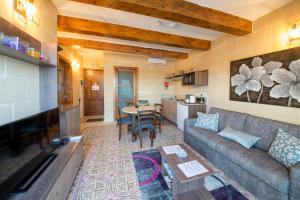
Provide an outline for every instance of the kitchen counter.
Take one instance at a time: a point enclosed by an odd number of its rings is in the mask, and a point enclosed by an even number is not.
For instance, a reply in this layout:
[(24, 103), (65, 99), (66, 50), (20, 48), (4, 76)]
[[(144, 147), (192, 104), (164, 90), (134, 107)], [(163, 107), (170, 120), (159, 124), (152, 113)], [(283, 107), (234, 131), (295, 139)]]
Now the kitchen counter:
[(207, 104), (193, 103), (186, 103), (183, 101), (174, 99), (166, 98), (162, 98), (162, 100), (172, 101), (175, 102), (179, 103), (183, 105), (190, 106), (201, 105), (205, 105)]
[(183, 101), (167, 98), (162, 98), (161, 101), (163, 106), (162, 113), (163, 117), (177, 125), (177, 127), (183, 131), (184, 127), (184, 120), (190, 118), (196, 118), (197, 116), (197, 112), (201, 112), (205, 113), (206, 111), (206, 105), (197, 103), (192, 104), (186, 103)]

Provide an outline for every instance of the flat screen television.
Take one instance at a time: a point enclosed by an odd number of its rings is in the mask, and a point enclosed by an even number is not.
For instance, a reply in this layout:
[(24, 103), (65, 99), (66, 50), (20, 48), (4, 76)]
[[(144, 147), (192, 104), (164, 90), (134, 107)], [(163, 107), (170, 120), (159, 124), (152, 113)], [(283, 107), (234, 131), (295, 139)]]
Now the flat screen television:
[(56, 156), (54, 153), (55, 147), (51, 141), (56, 138), (60, 138), (59, 123), (59, 108), (55, 108), (14, 122), (0, 126), (0, 199), (7, 199), (13, 194), (26, 191), (34, 182), (42, 172), (44, 168), (54, 160)]

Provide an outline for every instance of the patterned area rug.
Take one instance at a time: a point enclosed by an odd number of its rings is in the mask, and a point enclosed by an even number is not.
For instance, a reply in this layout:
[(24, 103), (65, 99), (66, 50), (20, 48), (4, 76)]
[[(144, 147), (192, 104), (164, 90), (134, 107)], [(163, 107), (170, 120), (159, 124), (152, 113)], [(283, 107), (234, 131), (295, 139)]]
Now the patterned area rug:
[[(69, 200), (137, 200), (142, 199), (134, 164), (131, 153), (136, 152), (156, 149), (159, 146), (183, 143), (183, 133), (176, 127), (166, 122), (162, 127), (162, 133), (158, 133), (152, 148), (150, 145), (150, 139), (148, 134), (143, 135), (143, 148), (139, 148), (139, 141), (133, 142), (131, 140), (131, 135), (126, 133), (125, 128), (120, 141), (118, 139), (118, 128), (114, 125), (105, 125), (99, 126), (99, 124), (95, 126), (91, 123), (81, 124), (86, 128), (81, 132), (84, 137), (84, 161), (78, 174), (68, 197)], [(244, 191), (243, 195), (250, 199), (247, 195), (252, 196), (249, 193), (241, 188)], [(230, 184), (234, 186), (234, 182)]]
[[(136, 152), (132, 154), (140, 188), (141, 192), (141, 196), (143, 200), (173, 200), (172, 192), (164, 178), (160, 172), (161, 160), (161, 156), (159, 151), (155, 149), (156, 150), (151, 150), (139, 152)], [(206, 177), (205, 180), (205, 185), (208, 190), (216, 200), (226, 200), (230, 199), (235, 200), (248, 200), (240, 192), (231, 185), (230, 185), (223, 180), (221, 181), (226, 184), (224, 185), (216, 179), (212, 177)]]

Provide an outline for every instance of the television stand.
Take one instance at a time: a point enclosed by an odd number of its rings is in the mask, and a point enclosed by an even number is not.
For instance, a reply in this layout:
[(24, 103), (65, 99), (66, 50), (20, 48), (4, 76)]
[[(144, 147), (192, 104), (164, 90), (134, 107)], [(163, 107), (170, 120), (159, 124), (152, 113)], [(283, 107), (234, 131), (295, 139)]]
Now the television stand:
[(42, 173), (38, 178), (30, 187), (27, 191), (13, 195), (10, 199), (17, 200), (31, 199), (38, 200), (51, 200), (55, 199), (58, 200), (62, 200), (66, 199), (72, 186), (81, 164), (83, 160), (83, 143), (82, 139), (77, 142), (69, 142), (65, 145), (61, 146), (53, 152), (57, 155), (57, 156), (46, 169)]
[(61, 138), (60, 140), (60, 144), (63, 145), (67, 144), (68, 143), (70, 139), (66, 137), (65, 138)]

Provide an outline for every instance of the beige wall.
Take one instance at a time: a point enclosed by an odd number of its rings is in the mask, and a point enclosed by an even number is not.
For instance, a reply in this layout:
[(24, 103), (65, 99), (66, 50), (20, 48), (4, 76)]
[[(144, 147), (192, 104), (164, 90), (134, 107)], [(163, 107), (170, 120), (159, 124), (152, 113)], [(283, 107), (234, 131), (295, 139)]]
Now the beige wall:
[[(4, 56), (0, 56), (0, 114), (0, 125), (40, 112), (40, 91), (39, 84), (40, 78), (39, 71), (39, 67), (34, 65), (23, 62), (10, 58)], [(0, 8), (0, 16), (6, 19), (37, 39), (42, 42), (42, 53), (47, 56), (51, 61), (51, 62), (56, 64), (56, 43), (57, 39), (56, 34), (56, 28), (57, 10), (50, 0), (41, 0), (41, 13), (39, 25), (29, 22), (27, 24), (18, 19), (13, 10), (13, 0), (2, 0)], [(52, 76), (53, 80), (56, 81), (56, 76)]]
[(78, 104), (78, 100), (80, 97), (81, 101), (80, 110), (80, 115), (83, 116), (84, 114), (84, 89), (80, 82), (82, 80), (84, 80), (84, 70), (83, 68), (84, 64), (82, 56), (79, 55), (76, 50), (75, 50), (71, 47), (66, 47), (68, 46), (62, 48), (65, 49), (58, 54), (62, 56), (62, 57), (66, 59), (70, 62), (75, 62), (79, 63), (80, 67), (78, 68), (72, 68), (72, 72), (73, 92), (73, 104), (77, 105)]
[(84, 59), (84, 66), (82, 67), (89, 69), (103, 69), (103, 62), (104, 52), (99, 50), (95, 50), (94, 53), (85, 55), (83, 53)]
[(138, 99), (146, 99), (150, 101), (150, 103), (160, 102), (160, 98), (162, 94), (173, 94), (173, 87), (169, 88), (169, 90), (165, 90), (163, 84), (165, 76), (169, 74), (173, 70), (174, 64), (173, 62), (168, 62), (167, 66), (157, 66), (148, 64), (148, 57), (144, 56), (132, 55), (128, 54), (116, 53), (112, 53), (104, 52), (103, 60), (104, 72), (104, 82), (105, 104), (105, 121), (108, 122), (113, 121), (114, 117), (114, 88), (115, 84), (114, 79), (114, 67), (117, 66), (134, 67), (138, 67), (139, 74), (138, 75)]
[[(287, 107), (248, 103), (229, 101), (230, 71), (230, 61), (241, 59), (254, 56), (290, 48), (287, 44), (286, 39), (286, 30), (287, 24), (296, 20), (300, 20), (300, 1), (298, 0), (289, 5), (271, 13), (255, 21), (253, 25), (253, 33), (243, 37), (231, 36), (227, 35), (214, 41), (211, 50), (206, 52), (192, 52), (188, 59), (177, 62), (177, 71), (182, 67), (186, 69), (192, 68), (203, 69), (209, 69), (209, 86), (200, 88), (187, 87), (183, 87), (178, 83), (173, 83), (175, 86), (175, 94), (181, 94), (191, 93), (198, 95), (202, 92), (207, 93), (209, 100), (209, 107), (213, 106), (252, 114), (258, 116), (287, 122), (296, 124), (300, 124), (300, 109)], [(300, 44), (294, 45), (299, 46)]]

